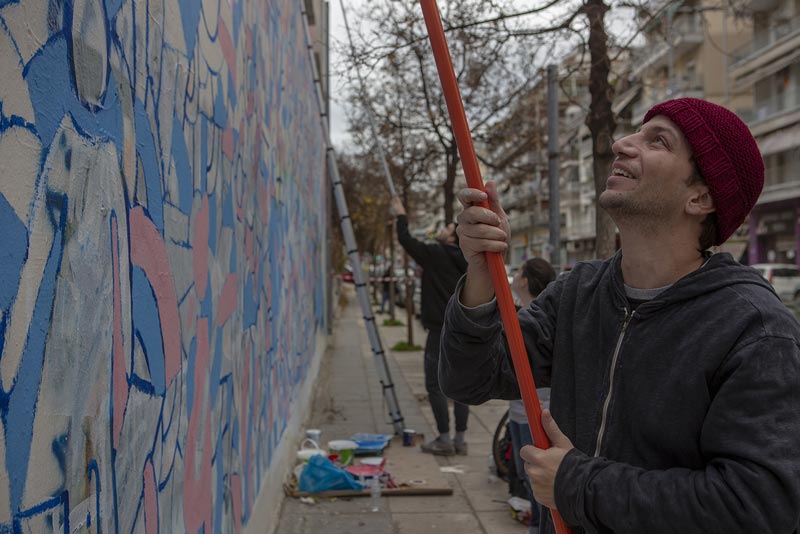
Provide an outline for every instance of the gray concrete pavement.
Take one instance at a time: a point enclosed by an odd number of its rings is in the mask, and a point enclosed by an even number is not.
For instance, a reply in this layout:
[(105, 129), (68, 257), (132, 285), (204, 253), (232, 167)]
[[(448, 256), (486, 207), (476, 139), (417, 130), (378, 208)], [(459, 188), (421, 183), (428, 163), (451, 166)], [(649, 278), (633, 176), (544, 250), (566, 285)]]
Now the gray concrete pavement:
[[(278, 525), (271, 531), (280, 534), (424, 534), (428, 533), (455, 534), (524, 534), (528, 529), (512, 519), (506, 501), (508, 497), (506, 484), (490, 476), (488, 467), (491, 441), (496, 425), (508, 404), (502, 401), (492, 401), (472, 409), (467, 436), (469, 455), (435, 458), (439, 466), (457, 466), (464, 474), (450, 473), (445, 475), (454, 491), (452, 496), (407, 497), (403, 496), (382, 497), (380, 512), (370, 512), (370, 498), (355, 498), (348, 500), (321, 501), (310, 506), (288, 496), (284, 501)], [(345, 285), (346, 304), (334, 329), (335, 333), (322, 365), (308, 428), (321, 428), (324, 442), (339, 438), (346, 438), (356, 432), (392, 433), (387, 410), (383, 403), (376, 371), (361, 313), (351, 285)], [(404, 327), (380, 327), (382, 340), (389, 356), (388, 360), (400, 407), (408, 428), (423, 432), (429, 438), (435, 435), (433, 416), (427, 401), (424, 385), (422, 352), (395, 352), (389, 350), (396, 342), (407, 339)], [(425, 333), (420, 324), (415, 321), (414, 337), (417, 344), (424, 345)], [(398, 308), (398, 318), (405, 322), (405, 310)]]

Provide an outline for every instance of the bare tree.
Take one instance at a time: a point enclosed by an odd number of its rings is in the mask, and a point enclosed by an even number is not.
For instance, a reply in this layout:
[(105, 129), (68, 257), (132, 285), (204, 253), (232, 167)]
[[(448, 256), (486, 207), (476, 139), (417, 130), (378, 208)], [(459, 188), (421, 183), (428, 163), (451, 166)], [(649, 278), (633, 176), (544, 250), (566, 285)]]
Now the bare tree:
[[(361, 32), (357, 39), (358, 56), (350, 59), (363, 63), (368, 73), (368, 92), (390, 159), (404, 162), (395, 166), (405, 168), (409, 161), (425, 162), (424, 182), (433, 183), (443, 196), (444, 223), (454, 220), (455, 186), (460, 167), (460, 159), (418, 3), (414, 0), (381, 0), (359, 14), (373, 33)], [(454, 65), (474, 137), (479, 138), (493, 124), (503, 119), (514, 101), (524, 93), (532, 76), (532, 54), (516, 39), (507, 19), (501, 18), (508, 8), (505, 1), (487, 0), (448, 0), (439, 4), (445, 24), (454, 29), (448, 35)], [(368, 144), (372, 141), (359, 133), (365, 132), (358, 117), (367, 108), (358, 105), (352, 107), (356, 143)], [(487, 23), (486, 17), (492, 13), (495, 18)]]

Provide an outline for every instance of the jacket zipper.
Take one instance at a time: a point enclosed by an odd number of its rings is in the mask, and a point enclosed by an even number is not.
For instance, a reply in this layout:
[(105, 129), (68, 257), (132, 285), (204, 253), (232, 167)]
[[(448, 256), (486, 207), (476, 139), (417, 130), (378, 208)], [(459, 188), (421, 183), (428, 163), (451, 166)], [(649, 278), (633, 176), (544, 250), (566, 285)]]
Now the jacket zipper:
[(624, 308), (625, 316), (621, 331), (618, 338), (611, 363), (609, 383), (608, 391), (604, 401), (600, 428), (598, 434), (594, 456), (598, 457), (600, 453), (603, 437), (607, 422), (608, 410), (613, 390), (616, 366), (624, 336), (629, 323), (635, 312), (629, 314), (627, 308)]

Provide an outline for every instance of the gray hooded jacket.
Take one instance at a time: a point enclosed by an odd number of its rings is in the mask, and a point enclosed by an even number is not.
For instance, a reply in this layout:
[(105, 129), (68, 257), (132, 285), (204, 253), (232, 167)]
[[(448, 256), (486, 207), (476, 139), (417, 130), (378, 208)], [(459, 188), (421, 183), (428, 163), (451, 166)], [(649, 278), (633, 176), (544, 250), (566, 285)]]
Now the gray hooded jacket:
[[(608, 260), (582, 263), (558, 278), (528, 307), (518, 312), (537, 387), (551, 387), (551, 411), (561, 429), (576, 447), (565, 456), (555, 479), (556, 507), (575, 533), (787, 534), (798, 531), (800, 514), (800, 325), (757, 271), (737, 263), (727, 254), (714, 254), (703, 267), (687, 275), (653, 299), (630, 312), (622, 281), (620, 253)], [(461, 402), (477, 404), (493, 398), (512, 399), (520, 397), (497, 310), (473, 319), (458, 302), (463, 278), (447, 308), (441, 347), (440, 384), (446, 395)], [(542, 533), (554, 532), (548, 517)]]

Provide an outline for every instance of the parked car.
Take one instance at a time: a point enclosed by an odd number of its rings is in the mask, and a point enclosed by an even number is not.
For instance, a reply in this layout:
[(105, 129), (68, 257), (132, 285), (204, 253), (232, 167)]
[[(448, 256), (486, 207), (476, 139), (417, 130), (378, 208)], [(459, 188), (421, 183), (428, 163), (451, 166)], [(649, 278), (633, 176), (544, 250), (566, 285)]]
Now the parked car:
[(788, 303), (800, 299), (800, 268), (792, 264), (770, 264), (758, 264), (752, 265), (773, 287), (778, 295), (783, 301)]

